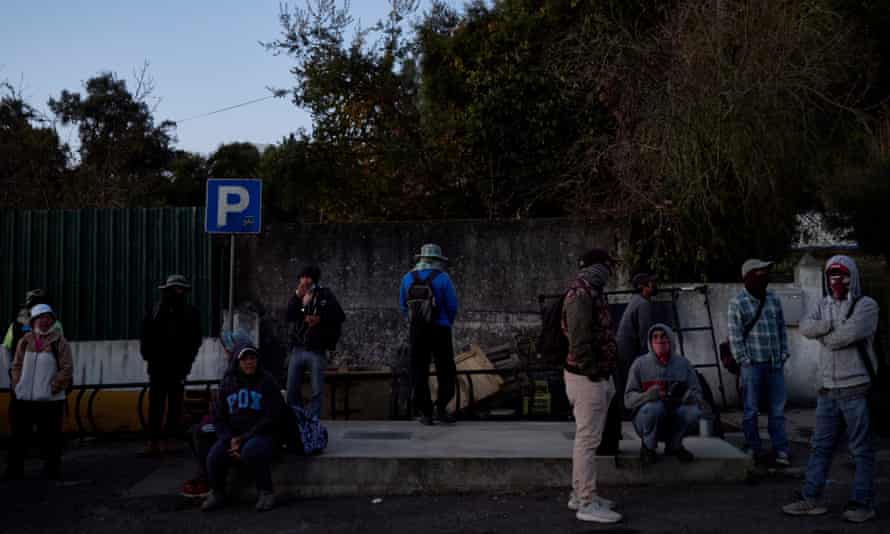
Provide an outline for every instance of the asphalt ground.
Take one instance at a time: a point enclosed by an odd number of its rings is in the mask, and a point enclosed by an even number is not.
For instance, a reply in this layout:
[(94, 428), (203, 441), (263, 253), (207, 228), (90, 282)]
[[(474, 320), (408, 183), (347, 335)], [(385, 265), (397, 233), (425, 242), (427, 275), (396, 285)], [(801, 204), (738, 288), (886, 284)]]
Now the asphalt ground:
[[(40, 461), (29, 461), (26, 481), (0, 481), (0, 532), (21, 533), (54, 532), (81, 532), (118, 534), (203, 532), (210, 533), (367, 532), (501, 533), (548, 532), (676, 533), (753, 532), (790, 534), (797, 533), (890, 533), (890, 442), (879, 444), (877, 483), (879, 518), (861, 525), (844, 524), (840, 516), (849, 493), (853, 469), (846, 452), (839, 452), (834, 463), (826, 496), (830, 504), (830, 514), (813, 518), (786, 517), (779, 507), (791, 500), (799, 488), (807, 454), (806, 446), (794, 444), (794, 468), (784, 471), (762, 469), (754, 472), (746, 484), (602, 488), (603, 496), (616, 500), (626, 520), (613, 526), (579, 522), (566, 507), (568, 490), (506, 495), (471, 495), (383, 497), (379, 503), (372, 498), (281, 499), (276, 509), (261, 514), (255, 511), (249, 497), (215, 513), (200, 512), (199, 502), (176, 495), (136, 498), (127, 497), (127, 490), (157, 468), (158, 460), (139, 457), (140, 443), (120, 439), (69, 446), (64, 459), (65, 484), (60, 485), (39, 479)], [(175, 454), (187, 455), (184, 449)]]

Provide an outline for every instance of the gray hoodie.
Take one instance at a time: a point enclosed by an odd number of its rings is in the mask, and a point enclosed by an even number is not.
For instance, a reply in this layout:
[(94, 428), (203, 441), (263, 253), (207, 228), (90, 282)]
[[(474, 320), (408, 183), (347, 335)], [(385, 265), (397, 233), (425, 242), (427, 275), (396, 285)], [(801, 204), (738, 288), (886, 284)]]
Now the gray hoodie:
[[(648, 353), (634, 360), (629, 372), (627, 385), (623, 400), (626, 408), (630, 410), (636, 410), (648, 401), (646, 391), (654, 387), (660, 387), (666, 392), (670, 390), (671, 385), (678, 382), (684, 382), (688, 388), (682, 402), (693, 401), (700, 403), (702, 399), (700, 386), (695, 372), (692, 366), (686, 358), (676, 352), (676, 340), (673, 330), (667, 325), (660, 323), (656, 323), (648, 330), (647, 337), (649, 349)], [(666, 364), (662, 364), (657, 358), (651, 344), (652, 332), (657, 329), (665, 331), (671, 341), (671, 355)]]
[[(800, 332), (804, 337), (820, 340), (819, 367), (823, 388), (831, 390), (865, 385), (871, 382), (868, 373), (862, 362), (856, 345), (863, 340), (874, 369), (876, 369), (876, 359), (873, 342), (879, 319), (879, 307), (876, 301), (869, 297), (862, 296), (859, 272), (855, 261), (846, 256), (840, 255), (828, 259), (823, 274), (823, 291), (825, 295), (809, 316), (800, 323)], [(834, 263), (844, 264), (850, 272), (850, 286), (847, 298), (839, 301), (833, 297), (827, 287), (827, 268)], [(846, 318), (852, 304), (858, 298), (852, 316)]]

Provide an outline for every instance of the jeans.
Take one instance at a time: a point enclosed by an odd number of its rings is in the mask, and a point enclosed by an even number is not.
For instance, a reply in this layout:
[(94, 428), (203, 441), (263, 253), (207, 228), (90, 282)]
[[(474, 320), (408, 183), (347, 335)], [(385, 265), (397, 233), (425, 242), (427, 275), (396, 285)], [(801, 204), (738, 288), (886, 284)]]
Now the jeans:
[(429, 367), (431, 359), (435, 362), (438, 388), (437, 395), (437, 408), (440, 413), (444, 412), (455, 394), (456, 366), (453, 353), (452, 328), (439, 325), (432, 325), (424, 327), (411, 327), (410, 338), (410, 355), (415, 407), (425, 416), (432, 416), (433, 408), (429, 386)]
[(817, 402), (816, 415), (816, 429), (811, 441), (811, 453), (808, 461), (805, 481), (802, 493), (807, 499), (817, 499), (822, 496), (834, 451), (840, 440), (842, 422), (846, 424), (848, 447), (855, 460), (855, 472), (851, 500), (866, 507), (874, 507), (874, 495), (875, 451), (869, 423), (869, 412), (866, 396), (859, 396), (847, 399), (834, 399), (820, 395)]
[(761, 452), (762, 444), (758, 429), (758, 406), (761, 393), (765, 390), (768, 396), (768, 430), (772, 444), (773, 452), (789, 454), (789, 444), (785, 427), (784, 409), (787, 397), (783, 367), (773, 367), (770, 363), (755, 363), (750, 365), (742, 366), (741, 371), (743, 403), (744, 407), (743, 422), (743, 429), (747, 445), (756, 454)]
[[(275, 452), (274, 440), (270, 437), (256, 434), (241, 445), (240, 456), (240, 461), (254, 470), (257, 491), (272, 492), (273, 488), (270, 466)], [(210, 450), (207, 459), (207, 469), (209, 476), (211, 489), (221, 494), (225, 494), (228, 471), (234, 460), (228, 453), (230, 446), (229, 440), (218, 439)]]
[(312, 393), (308, 409), (310, 413), (321, 418), (321, 406), (324, 390), (324, 370), (326, 366), (326, 359), (324, 353), (313, 352), (301, 347), (295, 347), (291, 353), (288, 365), (287, 388), (286, 396), (288, 405), (292, 407), (303, 407), (301, 391), (303, 370), (308, 368)]
[(612, 380), (592, 382), (588, 377), (563, 371), (567, 397), (572, 407), (576, 425), (572, 462), (572, 488), (580, 502), (589, 502), (597, 492), (596, 475), (596, 449), (600, 444), (609, 406), (614, 394), (614, 385)]
[[(156, 443), (162, 439), (176, 437), (179, 432), (183, 409), (184, 385), (182, 379), (163, 377), (150, 377), (149, 394), (149, 437), (151, 442)], [(166, 424), (164, 424), (165, 403), (167, 412)]]
[(645, 447), (651, 450), (655, 450), (660, 439), (666, 442), (666, 451), (676, 451), (682, 447), (682, 440), (698, 422), (701, 416), (701, 409), (696, 405), (685, 405), (672, 406), (662, 401), (646, 402), (638, 411), (634, 417), (633, 424)]

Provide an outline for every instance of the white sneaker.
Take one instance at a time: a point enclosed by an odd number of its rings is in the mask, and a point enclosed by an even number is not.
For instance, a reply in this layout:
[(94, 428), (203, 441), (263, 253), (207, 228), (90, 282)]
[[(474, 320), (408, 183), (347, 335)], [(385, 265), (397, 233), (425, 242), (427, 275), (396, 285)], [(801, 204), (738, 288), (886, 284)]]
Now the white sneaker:
[(609, 509), (594, 501), (581, 506), (576, 514), (576, 518), (582, 521), (602, 523), (616, 523), (622, 520), (622, 515)]
[[(595, 495), (591, 498), (593, 502), (598, 502), (602, 506), (609, 509), (613, 509), (617, 506), (614, 501)], [(567, 506), (569, 510), (576, 511), (581, 508), (581, 503), (574, 492), (573, 490), (570, 494), (569, 500)]]

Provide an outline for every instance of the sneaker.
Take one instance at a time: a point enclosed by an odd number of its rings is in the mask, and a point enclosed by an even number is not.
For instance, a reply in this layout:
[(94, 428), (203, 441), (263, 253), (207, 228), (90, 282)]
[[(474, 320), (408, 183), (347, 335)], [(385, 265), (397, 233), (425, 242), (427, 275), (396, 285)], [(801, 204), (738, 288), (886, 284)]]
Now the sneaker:
[(651, 465), (657, 463), (657, 455), (655, 450), (647, 448), (645, 445), (641, 445), (640, 456), (643, 465)]
[(689, 463), (695, 460), (694, 455), (687, 449), (681, 446), (681, 447), (675, 450), (668, 451), (664, 454), (669, 455), (676, 456), (681, 463)]
[(184, 483), (181, 495), (188, 498), (200, 498), (205, 497), (211, 492), (206, 481), (198, 479), (194, 480), (189, 480)]
[(576, 518), (582, 521), (602, 523), (616, 523), (622, 520), (622, 515), (607, 508), (595, 501), (592, 501), (581, 506), (577, 511)]
[(225, 506), (225, 498), (220, 492), (210, 491), (207, 497), (201, 507), (201, 511), (211, 511), (216, 510)]
[(876, 514), (875, 508), (866, 506), (850, 501), (842, 515), (845, 521), (856, 523), (861, 523), (874, 518)]
[(779, 467), (787, 468), (791, 466), (790, 455), (786, 452), (777, 452), (775, 456), (774, 463)]
[[(570, 494), (569, 500), (567, 504), (569, 510), (577, 511), (583, 506), (573, 490)], [(600, 506), (610, 509), (614, 509), (616, 506), (615, 502), (597, 495), (594, 495), (591, 501), (599, 503)]]
[(801, 499), (782, 507), (782, 511), (786, 514), (796, 516), (802, 516), (807, 515), (812, 516), (825, 514), (828, 510), (817, 500), (812, 500), (805, 498), (801, 498)]
[(265, 491), (260, 491), (258, 497), (256, 505), (256, 510), (259, 512), (268, 511), (273, 509), (275, 504), (275, 497), (274, 493)]
[(445, 411), (442, 411), (437, 414), (437, 419), (439, 423), (446, 424), (453, 424), (457, 422), (457, 419), (451, 414)]
[(427, 426), (431, 426), (435, 425), (435, 423), (432, 417), (433, 416), (421, 416), (418, 420), (421, 424)]

